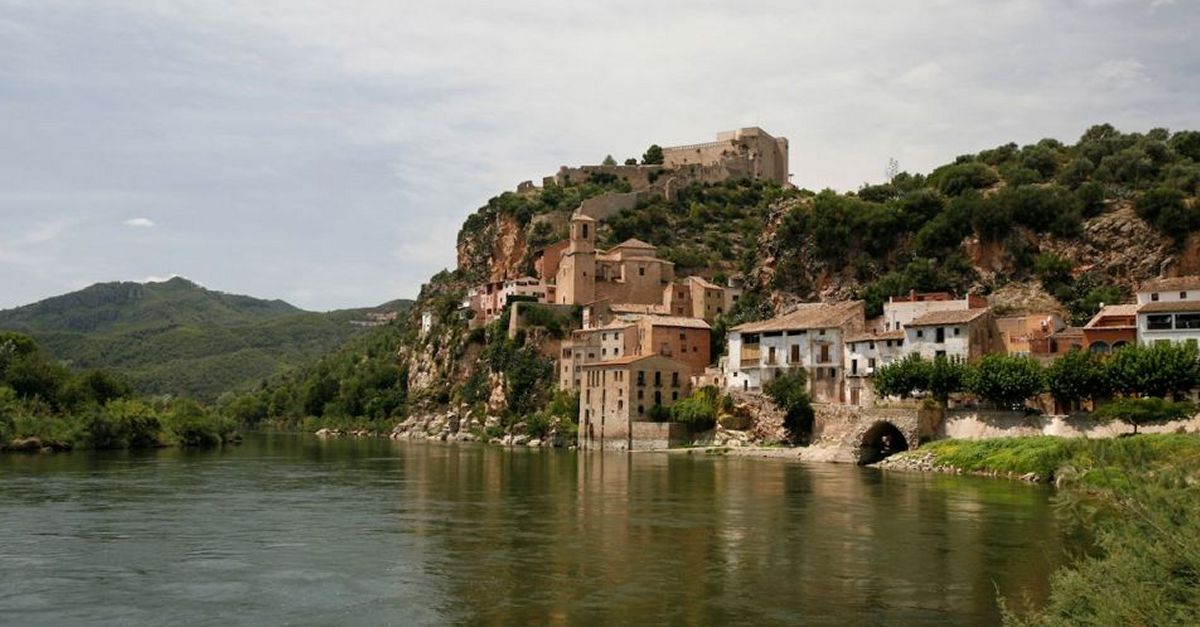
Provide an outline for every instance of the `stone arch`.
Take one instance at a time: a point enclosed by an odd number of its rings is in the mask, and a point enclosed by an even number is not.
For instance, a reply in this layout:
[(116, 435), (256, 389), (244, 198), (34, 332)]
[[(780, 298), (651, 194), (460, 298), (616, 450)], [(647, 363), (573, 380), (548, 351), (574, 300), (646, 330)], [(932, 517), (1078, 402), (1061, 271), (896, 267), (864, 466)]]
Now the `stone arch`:
[(1097, 341), (1089, 344), (1089, 350), (1094, 353), (1103, 354), (1107, 354), (1111, 352), (1109, 344), (1103, 341)]
[(859, 463), (864, 465), (877, 462), (893, 454), (909, 449), (909, 443), (902, 430), (892, 423), (887, 421), (877, 421), (864, 432), (859, 444)]

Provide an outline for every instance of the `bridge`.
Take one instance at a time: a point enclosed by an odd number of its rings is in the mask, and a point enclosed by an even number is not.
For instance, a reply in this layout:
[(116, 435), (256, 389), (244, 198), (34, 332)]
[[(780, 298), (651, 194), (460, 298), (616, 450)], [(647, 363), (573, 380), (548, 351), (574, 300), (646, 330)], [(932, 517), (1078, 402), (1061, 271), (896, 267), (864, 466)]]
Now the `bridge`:
[(814, 421), (813, 441), (834, 445), (853, 451), (860, 464), (874, 463), (892, 454), (913, 448), (933, 437), (942, 419), (942, 411), (938, 409), (928, 410), (917, 407), (859, 407), (835, 404), (813, 403)]

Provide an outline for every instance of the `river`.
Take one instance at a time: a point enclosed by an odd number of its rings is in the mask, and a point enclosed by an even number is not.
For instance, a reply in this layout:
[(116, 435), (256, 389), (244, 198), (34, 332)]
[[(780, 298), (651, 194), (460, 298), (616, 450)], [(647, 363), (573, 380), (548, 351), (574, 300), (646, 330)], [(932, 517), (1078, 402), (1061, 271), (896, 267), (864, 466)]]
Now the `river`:
[(897, 473), (850, 466), (680, 454), (608, 454), (388, 441), (252, 435), (240, 446), (219, 450), (0, 456), (0, 622), (11, 625), (265, 624), (328, 625), (495, 623), (581, 624), (674, 623), (880, 625), (997, 623), (996, 590), (1012, 598), (1044, 599), (1049, 573), (1064, 560), (1048, 488), (992, 479)]

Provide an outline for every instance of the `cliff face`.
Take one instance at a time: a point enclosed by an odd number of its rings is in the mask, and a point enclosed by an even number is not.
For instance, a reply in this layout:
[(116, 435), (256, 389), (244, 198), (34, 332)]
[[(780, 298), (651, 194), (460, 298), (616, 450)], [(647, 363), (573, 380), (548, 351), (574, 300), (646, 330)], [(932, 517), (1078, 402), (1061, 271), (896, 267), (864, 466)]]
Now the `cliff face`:
[(519, 276), (522, 262), (528, 256), (527, 229), (519, 223), (517, 216), (510, 213), (491, 211), (484, 226), (474, 233), (460, 232), (457, 247), (458, 266), (463, 275), (483, 281), (498, 281)]

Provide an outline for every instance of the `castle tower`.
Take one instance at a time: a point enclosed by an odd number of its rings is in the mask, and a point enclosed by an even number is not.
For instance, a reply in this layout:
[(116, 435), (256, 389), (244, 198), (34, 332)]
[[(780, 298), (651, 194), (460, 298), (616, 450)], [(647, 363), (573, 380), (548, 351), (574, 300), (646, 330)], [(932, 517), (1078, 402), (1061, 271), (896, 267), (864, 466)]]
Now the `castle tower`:
[(595, 292), (595, 276), (596, 262), (595, 237), (596, 219), (576, 213), (571, 219), (568, 249), (564, 252), (556, 277), (556, 301), (560, 304), (585, 304), (594, 300)]

